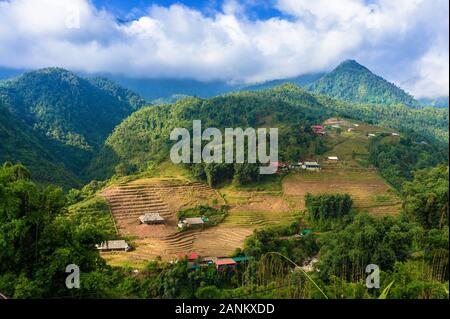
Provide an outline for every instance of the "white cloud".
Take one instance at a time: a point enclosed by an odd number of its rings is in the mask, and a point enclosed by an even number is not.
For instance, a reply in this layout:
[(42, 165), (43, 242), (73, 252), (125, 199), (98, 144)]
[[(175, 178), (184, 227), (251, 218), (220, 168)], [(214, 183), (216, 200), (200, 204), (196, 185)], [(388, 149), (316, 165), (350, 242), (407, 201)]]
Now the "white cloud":
[[(150, 77), (190, 77), (203, 80), (215, 79), (252, 82), (295, 76), (301, 74), (329, 70), (343, 59), (354, 58), (390, 79), (403, 85), (417, 96), (448, 95), (448, 3), (444, 0), (379, 0), (370, 4), (362, 0), (281, 0), (275, 1), (275, 7), (290, 18), (277, 17), (265, 20), (256, 20), (247, 18), (245, 5), (235, 0), (225, 1), (222, 11), (207, 15), (182, 5), (173, 5), (169, 7), (151, 6), (140, 19), (120, 25), (110, 13), (98, 10), (87, 0), (0, 0), (0, 65), (24, 68), (56, 66), (87, 72), (109, 72)], [(69, 28), (75, 15), (79, 15), (79, 28)]]
[(415, 70), (418, 74), (417, 77), (413, 83), (405, 83), (405, 87), (412, 92), (418, 92), (416, 95), (417, 98), (428, 97), (434, 97), (449, 96), (449, 55), (448, 51), (443, 50), (439, 47), (433, 47), (414, 65)]

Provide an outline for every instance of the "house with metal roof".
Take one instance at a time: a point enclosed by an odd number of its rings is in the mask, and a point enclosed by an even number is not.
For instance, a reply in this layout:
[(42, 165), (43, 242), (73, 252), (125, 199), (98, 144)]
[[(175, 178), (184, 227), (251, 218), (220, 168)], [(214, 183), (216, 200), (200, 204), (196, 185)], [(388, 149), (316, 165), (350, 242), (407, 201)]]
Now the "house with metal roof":
[(317, 162), (304, 162), (302, 166), (303, 169), (310, 171), (318, 171), (322, 168), (321, 167)]
[(111, 241), (106, 241), (102, 243), (99, 246), (97, 243), (96, 247), (99, 251), (103, 252), (114, 251), (123, 251), (127, 252), (127, 251), (131, 250), (131, 246), (124, 240), (109, 240)]
[(220, 270), (228, 268), (235, 268), (237, 264), (238, 263), (231, 258), (223, 258), (215, 260), (215, 263), (217, 270)]
[(178, 226), (179, 228), (183, 228), (194, 227), (203, 226), (205, 223), (204, 219), (201, 217), (192, 217), (190, 218), (185, 218), (179, 222)]
[(166, 220), (162, 217), (161, 217), (159, 213), (146, 213), (146, 214), (139, 217), (138, 219), (138, 223), (141, 224), (145, 224), (149, 225), (154, 224), (163, 224), (165, 221)]

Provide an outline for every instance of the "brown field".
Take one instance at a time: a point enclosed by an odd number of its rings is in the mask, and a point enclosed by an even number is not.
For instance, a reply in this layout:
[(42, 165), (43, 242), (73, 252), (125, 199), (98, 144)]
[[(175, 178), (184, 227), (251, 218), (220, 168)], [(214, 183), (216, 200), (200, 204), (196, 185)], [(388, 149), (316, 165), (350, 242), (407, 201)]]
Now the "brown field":
[(297, 209), (304, 209), (304, 196), (308, 193), (314, 194), (331, 193), (347, 193), (351, 195), (354, 201), (354, 207), (364, 210), (374, 215), (389, 215), (398, 213), (400, 206), (400, 200), (393, 190), (379, 177), (375, 170), (366, 170), (362, 172), (349, 169), (336, 169), (334, 170), (322, 170), (321, 172), (301, 173), (293, 174), (286, 177), (283, 181), (283, 192), (293, 202)]
[[(141, 179), (129, 183), (108, 188), (100, 194), (107, 199), (120, 236), (129, 237), (135, 250), (127, 253), (104, 253), (103, 257), (112, 264), (126, 264), (135, 265), (154, 259), (159, 256), (167, 261), (180, 255), (195, 251), (203, 255), (218, 256), (225, 256), (230, 254), (237, 248), (242, 246), (245, 238), (251, 234), (255, 227), (240, 227), (225, 223), (215, 227), (189, 231), (179, 232), (176, 225), (176, 214), (178, 210), (199, 205), (219, 206), (225, 203), (218, 193), (204, 184), (177, 179)], [(137, 218), (146, 212), (156, 212), (166, 219), (166, 223), (162, 225), (138, 225)]]

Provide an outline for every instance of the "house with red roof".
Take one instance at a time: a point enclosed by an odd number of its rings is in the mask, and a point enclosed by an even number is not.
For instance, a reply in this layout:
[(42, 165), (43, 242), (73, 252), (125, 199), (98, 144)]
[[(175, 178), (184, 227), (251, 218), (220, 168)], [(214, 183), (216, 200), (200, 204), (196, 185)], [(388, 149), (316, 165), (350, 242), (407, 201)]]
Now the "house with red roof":
[(311, 128), (314, 134), (317, 135), (323, 135), (325, 134), (324, 127), (321, 125), (312, 125)]
[(237, 262), (231, 258), (223, 258), (215, 260), (216, 269), (219, 270), (227, 269), (228, 268), (236, 268)]

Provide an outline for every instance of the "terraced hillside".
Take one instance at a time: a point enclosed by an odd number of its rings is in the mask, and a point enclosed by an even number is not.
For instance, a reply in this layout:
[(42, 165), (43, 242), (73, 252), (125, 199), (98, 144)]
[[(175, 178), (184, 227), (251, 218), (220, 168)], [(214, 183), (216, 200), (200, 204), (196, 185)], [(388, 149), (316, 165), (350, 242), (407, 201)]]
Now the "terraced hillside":
[[(286, 175), (277, 175), (269, 177), (253, 185), (238, 186), (226, 185), (215, 191), (204, 184), (190, 181), (184, 177), (164, 177), (164, 171), (159, 172), (159, 178), (141, 179), (107, 189), (102, 193), (109, 203), (120, 234), (135, 237), (132, 243), (136, 249), (132, 252), (104, 255), (111, 264), (130, 264), (137, 265), (160, 256), (168, 261), (179, 255), (194, 251), (205, 256), (223, 256), (231, 254), (236, 248), (243, 246), (245, 238), (258, 228), (289, 223), (295, 220), (297, 214), (305, 209), (304, 196), (308, 193), (316, 194), (325, 193), (348, 193), (353, 197), (355, 208), (378, 216), (398, 214), (400, 207), (400, 200), (397, 194), (380, 176), (377, 171), (368, 161), (369, 134), (385, 134), (389, 136), (396, 131), (341, 119), (329, 119), (324, 125), (327, 131), (325, 136), (321, 137), (329, 148), (327, 152), (314, 158), (321, 164), (322, 168), (320, 172), (293, 171)], [(176, 227), (176, 211), (199, 205), (217, 207), (225, 204), (229, 207), (227, 216), (222, 223), (214, 227), (186, 232), (179, 232)], [(137, 225), (137, 216), (149, 212), (158, 212), (167, 220), (166, 224), (157, 226)], [(340, 159), (336, 162), (327, 160), (328, 156), (336, 156)], [(177, 176), (178, 172), (170, 166), (168, 171)], [(338, 122), (339, 129), (331, 127)], [(396, 133), (391, 138), (399, 138)]]
[[(133, 238), (132, 242), (135, 250), (125, 254), (119, 253), (105, 254), (105, 258), (111, 262), (128, 263), (139, 263), (147, 260), (151, 260), (159, 256), (165, 259), (171, 259), (181, 254), (197, 250), (205, 254), (215, 255), (224, 253), (228, 254), (236, 248), (241, 246), (246, 236), (250, 235), (252, 231), (234, 232), (217, 231), (218, 227), (208, 229), (179, 232), (177, 228), (176, 212), (182, 209), (203, 205), (214, 206), (218, 207), (224, 204), (222, 198), (212, 189), (205, 184), (178, 179), (151, 178), (138, 180), (125, 184), (117, 185), (104, 190), (101, 194), (108, 202), (120, 235)], [(164, 225), (138, 225), (137, 218), (144, 213), (159, 213), (166, 221)]]
[(146, 235), (141, 232), (146, 229), (141, 227), (141, 225), (137, 225), (137, 221), (138, 217), (146, 213), (159, 213), (162, 217), (166, 219), (168, 223), (173, 222), (173, 213), (169, 212), (168, 205), (161, 198), (157, 191), (151, 187), (135, 185), (123, 185), (123, 186), (106, 189), (102, 194), (108, 202), (117, 227), (120, 234), (126, 236), (135, 235), (141, 237)]

